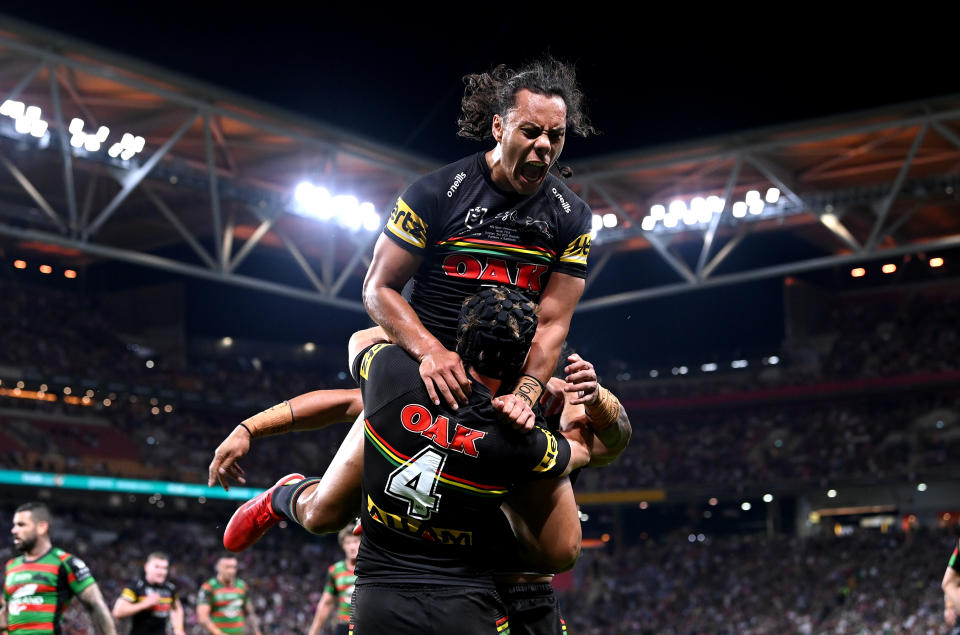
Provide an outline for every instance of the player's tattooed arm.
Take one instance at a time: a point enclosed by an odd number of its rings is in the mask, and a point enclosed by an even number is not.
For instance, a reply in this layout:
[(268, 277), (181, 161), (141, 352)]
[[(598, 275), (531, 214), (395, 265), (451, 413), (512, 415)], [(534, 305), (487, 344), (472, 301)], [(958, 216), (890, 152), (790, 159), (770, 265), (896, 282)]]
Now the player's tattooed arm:
[(104, 635), (116, 635), (116, 627), (110, 612), (107, 607), (98, 585), (94, 583), (82, 591), (78, 597), (88, 613), (97, 630)]
[(255, 635), (262, 635), (259, 623), (259, 620), (253, 607), (252, 603), (248, 597), (245, 603), (245, 609), (252, 633)]

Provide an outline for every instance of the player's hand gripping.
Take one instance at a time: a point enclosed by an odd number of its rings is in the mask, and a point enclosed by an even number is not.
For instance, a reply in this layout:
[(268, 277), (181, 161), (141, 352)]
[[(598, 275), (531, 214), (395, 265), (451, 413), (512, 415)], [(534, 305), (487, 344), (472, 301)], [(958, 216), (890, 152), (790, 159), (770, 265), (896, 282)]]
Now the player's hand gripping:
[(566, 396), (565, 391), (567, 384), (562, 380), (552, 376), (547, 383), (544, 391), (540, 399), (541, 410), (545, 418), (560, 414), (563, 410)]
[(444, 348), (438, 348), (423, 355), (420, 361), (420, 374), (430, 398), (435, 405), (439, 405), (440, 401), (438, 394), (442, 395), (447, 404), (455, 411), (458, 407), (458, 403), (466, 403), (471, 390), (470, 380), (459, 355)]
[(248, 453), (250, 446), (250, 432), (238, 425), (234, 430), (217, 448), (208, 470), (208, 486), (212, 486), (218, 481), (225, 490), (229, 490), (228, 477), (242, 484), (246, 484), (245, 473), (236, 461)]
[(599, 397), (598, 388), (599, 386), (595, 369), (591, 363), (583, 359), (578, 354), (571, 354), (566, 360), (571, 363), (565, 367), (567, 387), (563, 390), (568, 393), (578, 393), (570, 403), (574, 405), (592, 403)]
[(529, 405), (515, 394), (509, 393), (497, 397), (493, 399), (492, 404), (502, 422), (512, 425), (514, 429), (524, 431), (529, 431), (533, 429), (535, 425), (535, 414)]

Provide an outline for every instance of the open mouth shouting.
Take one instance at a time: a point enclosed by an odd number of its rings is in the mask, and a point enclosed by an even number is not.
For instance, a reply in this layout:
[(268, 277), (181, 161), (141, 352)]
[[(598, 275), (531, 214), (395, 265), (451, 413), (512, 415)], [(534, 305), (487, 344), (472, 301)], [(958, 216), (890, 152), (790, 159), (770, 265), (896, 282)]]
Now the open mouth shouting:
[(549, 165), (541, 161), (528, 161), (520, 165), (519, 172), (520, 178), (527, 184), (539, 184), (546, 175)]

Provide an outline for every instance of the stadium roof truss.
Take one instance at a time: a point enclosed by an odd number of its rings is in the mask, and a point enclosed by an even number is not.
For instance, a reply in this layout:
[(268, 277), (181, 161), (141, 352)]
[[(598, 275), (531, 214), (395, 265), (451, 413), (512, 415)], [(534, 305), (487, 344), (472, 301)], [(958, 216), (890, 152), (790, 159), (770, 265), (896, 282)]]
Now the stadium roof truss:
[[(15, 21), (0, 17), (0, 103), (8, 104), (0, 112), (0, 236), (80, 261), (117, 260), (361, 311), (359, 298), (342, 297), (345, 284), (368, 264), (376, 232), (352, 229), (294, 213), (296, 183), (306, 179), (336, 194), (348, 194), (372, 203), (383, 218), (407, 183), (437, 167), (438, 163)], [(693, 290), (960, 245), (960, 95), (577, 162), (571, 185), (601, 217), (613, 215), (618, 223), (597, 233), (583, 311)], [(628, 279), (623, 290), (604, 297), (589, 293), (589, 286), (618, 254), (653, 250), (673, 280)], [(805, 247), (801, 256), (755, 249), (767, 236), (787, 231)], [(275, 259), (249, 259), (253, 251), (285, 259), (298, 280), (270, 265)]]
[[(332, 192), (371, 202), (381, 215), (390, 210), (403, 187), (436, 163), (282, 111), (17, 23), (0, 19), (0, 102), (9, 102), (0, 119), (0, 234), (28, 244), (59, 247), (61, 255), (87, 259), (113, 259), (362, 311), (359, 299), (339, 296), (348, 278), (368, 261), (377, 232), (348, 228), (293, 213), (295, 185), (304, 178)], [(256, 247), (289, 256), (302, 273), (302, 285), (272, 276), (268, 266), (243, 266)], [(142, 153), (119, 153), (141, 136)], [(34, 136), (27, 129), (37, 119), (42, 121)]]
[[(613, 229), (600, 229), (594, 241), (599, 256), (593, 259), (592, 280), (616, 252), (652, 248), (672, 272), (676, 282), (644, 287), (641, 278), (625, 292), (583, 300), (578, 310), (586, 311), (695, 289), (787, 275), (817, 269), (960, 246), (960, 97), (952, 96), (649, 150), (594, 159), (577, 164), (574, 186), (598, 214), (616, 214), (618, 221)], [(751, 242), (785, 230), (806, 243), (804, 256), (751, 253), (731, 267), (730, 255)], [(773, 189), (773, 204), (762, 194)], [(751, 191), (756, 207), (748, 205)]]

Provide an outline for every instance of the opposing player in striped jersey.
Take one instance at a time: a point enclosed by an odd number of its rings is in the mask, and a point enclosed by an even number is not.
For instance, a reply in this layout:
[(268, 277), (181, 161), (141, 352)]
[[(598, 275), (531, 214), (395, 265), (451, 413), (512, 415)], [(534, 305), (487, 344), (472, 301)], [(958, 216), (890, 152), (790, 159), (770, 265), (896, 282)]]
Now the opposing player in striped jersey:
[(169, 557), (165, 554), (158, 552), (148, 554), (144, 567), (144, 574), (126, 586), (116, 601), (112, 611), (116, 619), (132, 618), (129, 635), (165, 635), (167, 631), (166, 627), (168, 620), (175, 635), (184, 635), (183, 609), (175, 585), (168, 580), (169, 566)]
[(238, 562), (236, 558), (225, 556), (218, 559), (216, 566), (217, 575), (202, 584), (197, 598), (197, 620), (211, 635), (241, 635), (245, 633), (248, 621), (253, 635), (262, 635), (257, 617), (250, 600), (247, 584), (237, 577)]
[(5, 565), (3, 622), (0, 627), (18, 635), (45, 635), (62, 633), (60, 622), (64, 611), (74, 595), (79, 598), (99, 632), (108, 635), (116, 635), (115, 625), (98, 587), (89, 569), (82, 560), (52, 545), (50, 537), (51, 514), (48, 507), (42, 503), (30, 502), (16, 508), (11, 532), (15, 548), (22, 554), (8, 561)]
[(361, 538), (353, 534), (356, 524), (349, 524), (339, 532), (338, 539), (346, 557), (329, 567), (323, 594), (316, 610), (308, 635), (318, 635), (330, 616), (336, 604), (337, 607), (337, 624), (335, 635), (348, 635), (351, 605), (356, 578), (355, 569)]
[(944, 617), (947, 626), (955, 629), (952, 633), (960, 630), (957, 626), (957, 612), (960, 607), (960, 542), (958, 542), (952, 553), (945, 571), (941, 586), (944, 593), (944, 600), (945, 604)]

